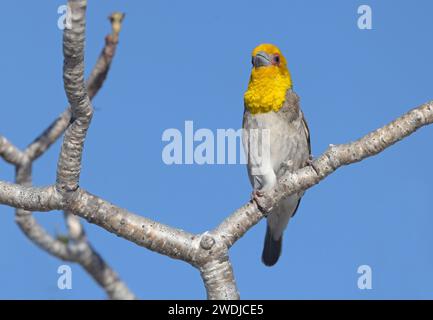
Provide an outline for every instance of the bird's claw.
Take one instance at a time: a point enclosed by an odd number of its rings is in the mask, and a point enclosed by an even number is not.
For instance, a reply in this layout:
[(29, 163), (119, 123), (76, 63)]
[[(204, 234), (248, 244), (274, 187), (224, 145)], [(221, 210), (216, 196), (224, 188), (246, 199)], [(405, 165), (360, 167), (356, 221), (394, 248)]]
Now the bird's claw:
[(260, 211), (262, 212), (265, 217), (267, 217), (267, 216), (273, 208), (273, 207), (270, 200), (263, 191), (259, 190), (254, 190), (252, 194), (252, 202), (255, 202)]

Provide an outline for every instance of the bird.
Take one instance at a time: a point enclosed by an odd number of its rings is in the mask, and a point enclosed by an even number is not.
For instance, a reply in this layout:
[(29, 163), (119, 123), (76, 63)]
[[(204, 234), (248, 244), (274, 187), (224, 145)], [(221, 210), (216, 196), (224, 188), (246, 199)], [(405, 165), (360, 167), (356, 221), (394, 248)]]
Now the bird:
[[(278, 180), (286, 171), (293, 172), (311, 163), (311, 153), (310, 134), (308, 126), (300, 106), (300, 99), (293, 89), (292, 78), (287, 66), (287, 61), (277, 46), (265, 43), (257, 46), (252, 53), (252, 69), (247, 89), (244, 95), (244, 105), (242, 141), (246, 157), (247, 169), (250, 182), (253, 188), (253, 198), (257, 199), (275, 186)], [(267, 266), (274, 266), (281, 255), (283, 234), (291, 217), (295, 215), (304, 192), (299, 192), (283, 199), (273, 207), (267, 215), (267, 224), (262, 256), (262, 262)]]

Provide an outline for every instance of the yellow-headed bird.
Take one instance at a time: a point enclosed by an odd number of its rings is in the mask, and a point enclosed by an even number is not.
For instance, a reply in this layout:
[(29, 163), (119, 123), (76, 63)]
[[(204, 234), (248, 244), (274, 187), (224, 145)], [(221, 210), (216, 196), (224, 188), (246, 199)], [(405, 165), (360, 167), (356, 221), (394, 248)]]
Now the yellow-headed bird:
[[(252, 70), (248, 88), (244, 95), (243, 142), (248, 162), (248, 174), (253, 187), (255, 197), (272, 188), (286, 170), (294, 171), (308, 164), (311, 155), (309, 131), (301, 109), (299, 105), (299, 98), (292, 88), (292, 82), (286, 60), (277, 47), (270, 44), (261, 44), (254, 49), (252, 55)], [(275, 265), (281, 253), (282, 236), (290, 218), (294, 215), (299, 205), (303, 192), (292, 195), (284, 199), (274, 207), (267, 217), (267, 228), (262, 256), (263, 263), (268, 266)]]

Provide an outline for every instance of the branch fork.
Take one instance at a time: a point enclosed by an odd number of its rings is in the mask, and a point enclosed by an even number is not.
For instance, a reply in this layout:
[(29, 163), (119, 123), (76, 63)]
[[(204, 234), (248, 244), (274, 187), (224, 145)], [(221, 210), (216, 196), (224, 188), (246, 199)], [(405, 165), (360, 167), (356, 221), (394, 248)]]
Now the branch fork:
[[(229, 257), (229, 250), (244, 234), (261, 220), (282, 198), (308, 189), (317, 184), (339, 168), (375, 155), (423, 127), (433, 123), (433, 101), (423, 104), (390, 123), (356, 141), (339, 145), (330, 145), (327, 151), (306, 166), (294, 172), (286, 172), (273, 189), (238, 209), (221, 222), (215, 229), (197, 235), (156, 222), (116, 206), (101, 198), (94, 195), (79, 187), (81, 160), (86, 134), (92, 118), (91, 100), (101, 86), (107, 74), (117, 42), (123, 15), (119, 14), (111, 16), (112, 34), (106, 38), (106, 46), (91, 75), (86, 86), (84, 82), (84, 49), (86, 0), (68, 0), (72, 13), (72, 28), (64, 30), (64, 87), (70, 106), (50, 127), (23, 152), (0, 135), (0, 156), (17, 167), (16, 184), (0, 181), (0, 203), (17, 208), (17, 222), (28, 237), (45, 250), (61, 259), (79, 262), (105, 290), (111, 298), (122, 299), (135, 298), (126, 286), (91, 247), (77, 218), (80, 217), (136, 244), (169, 257), (187, 262), (199, 270), (209, 299), (240, 299)], [(58, 163), (56, 184), (41, 188), (31, 187), (31, 163), (41, 155), (66, 130)], [(46, 211), (63, 210), (74, 250), (48, 235), (42, 227), (37, 224), (30, 211)]]

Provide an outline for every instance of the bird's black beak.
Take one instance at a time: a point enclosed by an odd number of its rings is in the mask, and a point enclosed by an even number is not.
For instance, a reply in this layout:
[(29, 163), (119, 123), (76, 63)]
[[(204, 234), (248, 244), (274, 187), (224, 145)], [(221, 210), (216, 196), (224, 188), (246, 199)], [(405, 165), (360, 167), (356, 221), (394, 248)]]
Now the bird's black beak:
[(272, 64), (270, 56), (265, 52), (263, 51), (259, 51), (256, 55), (252, 57), (252, 62), (253, 66), (257, 68), (258, 67), (267, 66)]

